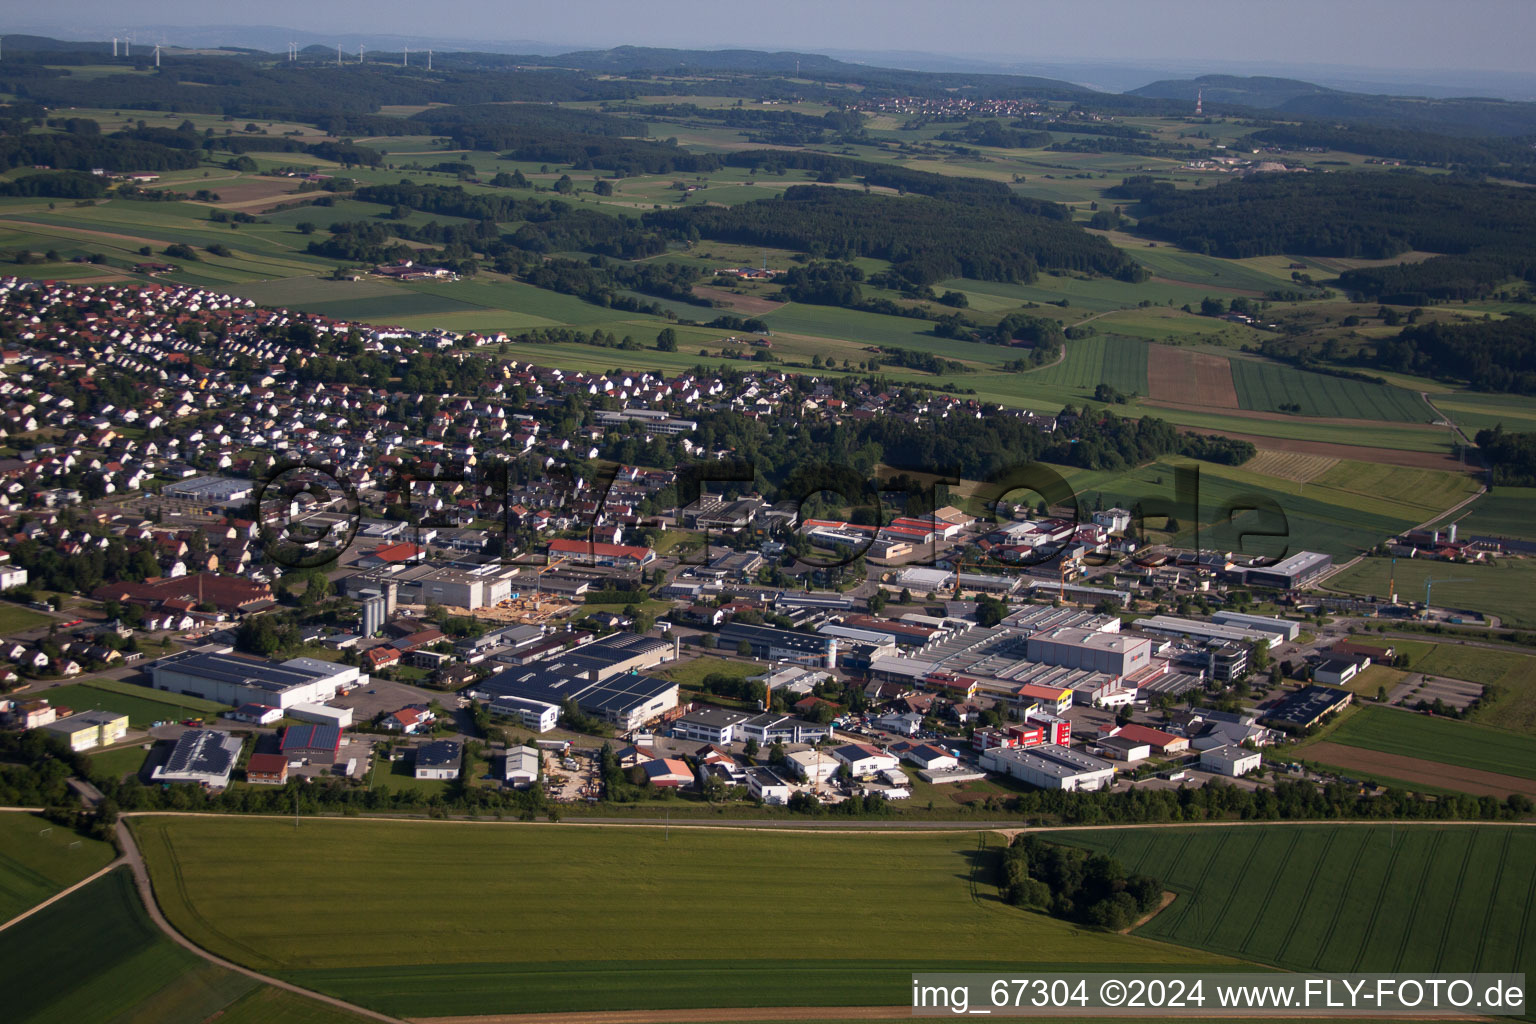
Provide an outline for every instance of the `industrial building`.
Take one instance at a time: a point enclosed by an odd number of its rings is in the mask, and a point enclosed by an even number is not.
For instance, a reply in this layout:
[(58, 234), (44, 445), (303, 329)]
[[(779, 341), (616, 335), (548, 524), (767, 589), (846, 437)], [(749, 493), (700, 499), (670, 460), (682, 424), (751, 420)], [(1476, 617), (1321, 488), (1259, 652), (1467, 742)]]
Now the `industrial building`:
[(1284, 641), (1294, 641), (1300, 633), (1302, 623), (1293, 620), (1228, 611), (1216, 611), (1211, 616), (1213, 623), (1217, 624), (1275, 633)]
[(1134, 628), (1139, 631), (1174, 636), (1186, 637), (1202, 641), (1234, 641), (1241, 644), (1262, 644), (1266, 649), (1280, 642), (1281, 636), (1275, 631), (1191, 619), (1169, 615), (1154, 615), (1135, 620)]
[(706, 706), (693, 709), (670, 723), (670, 732), (673, 737), (722, 746), (743, 739), (739, 731), (740, 725), (753, 716), (745, 712)]
[(82, 712), (41, 725), (43, 731), (64, 739), (72, 751), (81, 751), (110, 745), (122, 739), (128, 731), (129, 719), (126, 714), (100, 710)]
[(1058, 745), (1046, 745), (1025, 749), (998, 747), (986, 751), (979, 757), (982, 768), (1006, 775), (1040, 788), (1070, 791), (1091, 791), (1104, 788), (1111, 784), (1114, 776), (1114, 765), (1108, 761)]
[(1310, 585), (1332, 567), (1332, 558), (1329, 554), (1307, 551), (1301, 551), (1267, 567), (1248, 567), (1243, 571), (1244, 581), (1247, 585), (1290, 590), (1301, 589)]
[(438, 740), (423, 745), (416, 750), (414, 768), (414, 778), (419, 779), (452, 780), (459, 778), (462, 755), (462, 745), (456, 741), (448, 740)]
[(1145, 638), (1072, 627), (1063, 627), (1033, 634), (1028, 639), (1027, 656), (1029, 660), (1057, 666), (1083, 669), (1115, 676), (1125, 677), (1147, 667), (1150, 663), (1152, 644)]
[(238, 656), (227, 646), (207, 646), (171, 655), (150, 664), (150, 671), (154, 689), (186, 694), (231, 705), (260, 704), (285, 710), (301, 703), (321, 703), (335, 697), (339, 691), (366, 684), (369, 678), (356, 667), (307, 658), (295, 658), (281, 663)]
[(620, 545), (587, 540), (557, 539), (548, 542), (548, 553), (551, 559), (562, 558), (575, 564), (627, 568), (641, 567), (653, 561), (656, 556), (654, 550), (648, 547)]
[(191, 729), (180, 736), (165, 763), (155, 767), (151, 774), (152, 781), (194, 783), (210, 788), (223, 788), (227, 786), (243, 745), (241, 738), (224, 732), (208, 729)]
[(675, 418), (663, 411), (643, 408), (627, 408), (622, 410), (596, 410), (594, 415), (598, 425), (605, 427), (615, 427), (626, 422), (634, 422), (642, 426), (645, 432), (672, 435), (694, 432), (697, 428), (697, 421)]
[(328, 705), (316, 703), (302, 703), (289, 706), (285, 716), (301, 722), (334, 726), (340, 729), (353, 725), (353, 709), (332, 707)]
[(227, 505), (239, 504), (250, 500), (254, 492), (254, 482), (249, 479), (239, 479), (210, 476), (196, 476), (187, 479), (166, 484), (160, 489), (163, 496), (185, 500)]
[(751, 717), (739, 725), (739, 732), (744, 740), (755, 740), (764, 748), (776, 743), (794, 744), (817, 743), (832, 736), (833, 730), (831, 724), (822, 724), (772, 712), (768, 712)]
[(771, 768), (760, 766), (747, 768), (745, 772), (749, 794), (768, 806), (781, 806), (788, 803), (792, 790), (791, 784)]
[(582, 712), (615, 724), (622, 731), (631, 730), (677, 706), (678, 687), (675, 682), (640, 674), (675, 655), (675, 643), (633, 634), (615, 634), (543, 661), (503, 670), (475, 684), (468, 695), (491, 702), (510, 697), (558, 706), (573, 700)]
[(1223, 745), (1201, 751), (1199, 763), (1202, 770), (1230, 777), (1238, 777), (1261, 767), (1262, 758), (1259, 753), (1239, 746)]

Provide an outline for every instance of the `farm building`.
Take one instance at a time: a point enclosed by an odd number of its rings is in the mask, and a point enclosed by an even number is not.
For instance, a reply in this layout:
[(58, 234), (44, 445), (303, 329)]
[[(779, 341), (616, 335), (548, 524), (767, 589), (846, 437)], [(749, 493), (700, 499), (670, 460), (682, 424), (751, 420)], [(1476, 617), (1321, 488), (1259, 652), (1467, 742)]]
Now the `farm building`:
[(253, 784), (282, 785), (286, 783), (288, 778), (288, 759), (281, 754), (255, 753), (249, 759), (246, 766), (246, 782)]
[(306, 761), (316, 764), (334, 764), (340, 747), (341, 730), (336, 725), (292, 725), (284, 731), (281, 748), (282, 755), (290, 761)]
[(1327, 715), (1341, 710), (1351, 702), (1353, 696), (1349, 691), (1331, 687), (1314, 685), (1303, 688), (1285, 697), (1264, 715), (1264, 720), (1270, 725), (1297, 730), (1303, 730), (1317, 724)]
[(437, 740), (418, 747), (415, 754), (414, 777), (420, 779), (452, 780), (459, 778), (462, 753), (461, 743), (450, 740)]
[(180, 736), (165, 763), (155, 767), (150, 778), (157, 782), (180, 782), (195, 783), (208, 788), (223, 788), (227, 786), (242, 747), (242, 738), (218, 731), (207, 729), (190, 729)]
[(979, 761), (984, 769), (1000, 773), (1041, 788), (1071, 791), (1091, 791), (1107, 787), (1113, 781), (1114, 767), (1111, 762), (1058, 745), (1046, 745), (1026, 750), (1003, 747), (994, 748), (983, 753)]
[(109, 711), (93, 710), (83, 712), (43, 725), (42, 729), (65, 740), (72, 751), (81, 751), (101, 746), (107, 746), (120, 740), (126, 735), (129, 723), (128, 715)]
[(1260, 754), (1242, 747), (1228, 745), (1207, 749), (1200, 753), (1200, 766), (1203, 770), (1230, 777), (1238, 777), (1259, 768), (1263, 760)]
[(509, 747), (506, 753), (504, 767), (504, 784), (518, 788), (526, 788), (537, 782), (540, 765), (540, 754), (535, 748), (523, 745)]

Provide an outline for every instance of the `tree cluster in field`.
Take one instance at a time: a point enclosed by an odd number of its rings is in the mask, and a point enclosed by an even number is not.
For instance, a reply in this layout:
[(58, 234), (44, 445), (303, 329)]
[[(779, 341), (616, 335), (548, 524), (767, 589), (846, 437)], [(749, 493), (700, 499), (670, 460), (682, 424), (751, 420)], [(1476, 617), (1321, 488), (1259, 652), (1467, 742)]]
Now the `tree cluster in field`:
[(872, 257), (891, 261), (893, 273), (912, 285), (923, 286), (954, 276), (993, 281), (1032, 281), (1042, 267), (1099, 273), (1130, 281), (1146, 274), (1145, 270), (1112, 245), (1072, 224), (1064, 207), (1014, 198), (999, 201), (915, 199), (899, 202), (840, 189), (794, 185), (779, 197), (732, 206), (655, 211), (642, 217), (645, 224), (681, 238), (699, 238), (804, 251), (818, 258)]
[(1536, 317), (1516, 314), (1502, 320), (1488, 320), (1465, 324), (1423, 323), (1407, 326), (1397, 336), (1377, 339), (1369, 362), (1378, 368), (1440, 379), (1464, 380), (1479, 390), (1536, 394)]
[(1505, 431), (1500, 423), (1493, 428), (1481, 429), (1475, 437), (1479, 451), (1491, 469), (1494, 483), (1517, 486), (1536, 486), (1536, 432), (1516, 433)]
[(192, 169), (200, 164), (200, 151), (169, 147), (156, 141), (147, 141), (120, 134), (102, 134), (98, 131), (86, 131), (83, 125), (98, 128), (95, 122), (71, 118), (77, 129), (53, 133), (8, 132), (0, 137), (0, 170), (24, 167), (46, 167), (54, 169), (87, 172), (97, 168), (112, 171), (164, 171)]
[(1015, 906), (1043, 910), (1057, 917), (1112, 931), (1124, 929), (1159, 905), (1163, 888), (1156, 878), (1139, 874), (1128, 875), (1122, 864), (1109, 855), (1044, 841), (1034, 834), (1022, 833), (1003, 851), (1000, 887), (1005, 900)]

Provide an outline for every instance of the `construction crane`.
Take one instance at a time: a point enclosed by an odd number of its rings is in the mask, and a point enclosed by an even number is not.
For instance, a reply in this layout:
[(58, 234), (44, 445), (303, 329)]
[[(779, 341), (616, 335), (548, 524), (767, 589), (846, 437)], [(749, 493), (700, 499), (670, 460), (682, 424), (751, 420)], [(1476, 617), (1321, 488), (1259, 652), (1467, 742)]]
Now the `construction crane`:
[(569, 560), (567, 556), (562, 556), (547, 562), (535, 572), (536, 580), (535, 600), (537, 601), (541, 594), (541, 587), (542, 575)]
[(1445, 577), (1437, 579), (1431, 578), (1426, 578), (1425, 583), (1426, 588), (1425, 592), (1424, 613), (1427, 619), (1431, 608), (1431, 596), (1433, 584), (1437, 582), (1441, 583), (1452, 582), (1466, 582), (1470, 581), (1471, 577)]

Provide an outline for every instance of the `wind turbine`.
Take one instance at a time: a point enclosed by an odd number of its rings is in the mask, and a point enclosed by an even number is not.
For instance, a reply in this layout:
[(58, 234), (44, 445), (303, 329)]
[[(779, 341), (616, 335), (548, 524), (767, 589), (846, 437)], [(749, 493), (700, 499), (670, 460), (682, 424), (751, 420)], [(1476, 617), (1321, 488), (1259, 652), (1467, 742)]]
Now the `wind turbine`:
[(365, 46), (360, 43), (359, 48), (359, 63), (361, 64), (365, 62)]
[(337, 47), (337, 64), (339, 67), (342, 63), (342, 44), (338, 42)]
[(118, 58), (118, 37), (114, 36), (112, 40), (113, 52), (113, 57)]
[(154, 47), (154, 60), (156, 69), (160, 67), (160, 58), (161, 44), (157, 43)]
[(408, 67), (408, 47), (403, 47), (402, 54), (402, 67)]
[(292, 41), (289, 44), (289, 61), (291, 62), (296, 61), (298, 47), (296, 42)]
[(432, 51), (429, 47), (428, 52), (427, 70), (430, 71), (432, 70)]

